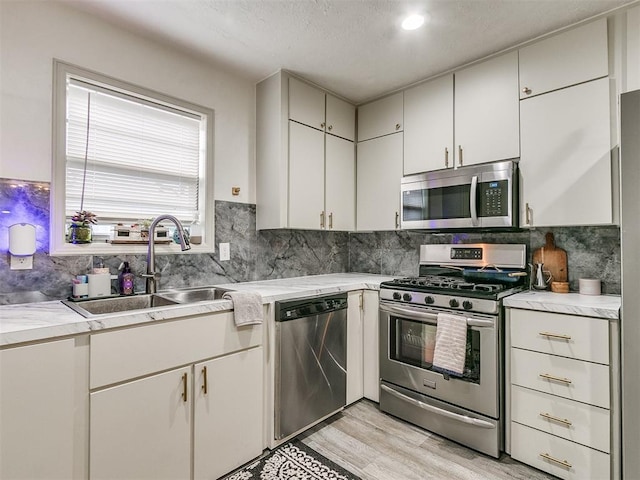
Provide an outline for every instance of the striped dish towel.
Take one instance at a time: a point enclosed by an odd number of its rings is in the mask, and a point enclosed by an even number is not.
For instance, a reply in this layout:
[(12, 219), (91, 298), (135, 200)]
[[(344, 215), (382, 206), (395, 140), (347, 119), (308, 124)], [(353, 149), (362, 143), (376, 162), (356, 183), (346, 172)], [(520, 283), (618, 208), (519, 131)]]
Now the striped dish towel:
[(467, 327), (467, 322), (466, 317), (444, 313), (438, 313), (437, 318), (436, 340), (433, 361), (433, 370), (455, 376), (462, 376), (464, 369), (466, 353)]

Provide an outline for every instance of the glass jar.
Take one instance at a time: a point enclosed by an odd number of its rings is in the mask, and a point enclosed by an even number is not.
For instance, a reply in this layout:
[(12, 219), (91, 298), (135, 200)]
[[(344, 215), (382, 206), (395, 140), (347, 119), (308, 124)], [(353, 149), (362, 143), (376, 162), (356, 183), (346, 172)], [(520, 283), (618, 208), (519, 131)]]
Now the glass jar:
[(82, 244), (91, 243), (92, 239), (92, 230), (90, 225), (84, 225), (70, 224), (68, 234), (68, 239), (69, 243), (78, 244)]

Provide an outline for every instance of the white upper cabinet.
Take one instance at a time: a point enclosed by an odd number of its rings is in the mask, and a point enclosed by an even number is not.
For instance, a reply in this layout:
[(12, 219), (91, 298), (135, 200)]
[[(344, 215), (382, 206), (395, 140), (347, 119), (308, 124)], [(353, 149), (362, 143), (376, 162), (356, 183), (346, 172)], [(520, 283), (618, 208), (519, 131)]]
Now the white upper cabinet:
[(609, 224), (613, 222), (610, 126), (609, 78), (603, 78), (521, 101), (522, 154), (520, 164), (521, 183), (520, 221), (522, 226), (556, 226)]
[(403, 92), (399, 92), (394, 94), (364, 105), (358, 108), (358, 142), (402, 131), (403, 127)]
[(289, 78), (289, 119), (290, 119), (317, 129), (324, 130), (325, 126), (325, 93), (301, 81), (294, 78)]
[(352, 141), (355, 141), (355, 106), (352, 105), (334, 96), (326, 94), (326, 132)]
[(455, 77), (455, 157), (456, 166), (468, 165), (520, 157), (519, 132), (518, 61), (517, 52), (511, 52), (456, 72)]
[(291, 76), (285, 72), (280, 72), (257, 84), (256, 133), (256, 182), (257, 206), (256, 221), (258, 230), (285, 228), (325, 230), (352, 230), (355, 225), (355, 149), (353, 141), (355, 137), (355, 106)]
[(403, 132), (384, 136), (357, 143), (357, 227), (359, 231), (391, 230), (399, 229), (400, 187), (402, 176), (402, 160)]
[(547, 92), (606, 76), (608, 71), (607, 20), (603, 18), (599, 20), (548, 38), (519, 50), (520, 92), (520, 98), (523, 99)]
[(453, 113), (454, 97), (453, 84), (453, 73), (416, 86), (404, 91), (404, 175), (408, 175), (432, 170), (453, 167), (453, 128), (454, 124)]
[(355, 107), (347, 102), (324, 92), (295, 78), (289, 77), (289, 119), (303, 124), (353, 141), (355, 137)]

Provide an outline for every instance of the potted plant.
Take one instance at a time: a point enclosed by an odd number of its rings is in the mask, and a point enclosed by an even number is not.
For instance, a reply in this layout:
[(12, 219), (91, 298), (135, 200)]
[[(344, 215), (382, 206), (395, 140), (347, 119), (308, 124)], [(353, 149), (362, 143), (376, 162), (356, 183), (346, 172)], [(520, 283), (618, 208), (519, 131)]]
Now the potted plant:
[(81, 211), (77, 211), (75, 215), (71, 217), (71, 223), (69, 227), (69, 242), (74, 244), (91, 243), (92, 239), (92, 232), (91, 225), (97, 223), (97, 217), (94, 213), (83, 210)]

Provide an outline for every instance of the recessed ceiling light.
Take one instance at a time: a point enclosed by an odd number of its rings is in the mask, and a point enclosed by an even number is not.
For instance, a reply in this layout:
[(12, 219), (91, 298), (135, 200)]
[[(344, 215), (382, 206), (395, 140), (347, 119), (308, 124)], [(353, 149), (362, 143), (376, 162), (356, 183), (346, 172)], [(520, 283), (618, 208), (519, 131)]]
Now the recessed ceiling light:
[(420, 27), (424, 24), (425, 19), (423, 15), (413, 14), (406, 17), (403, 21), (401, 25), (403, 29), (408, 30), (414, 30)]

